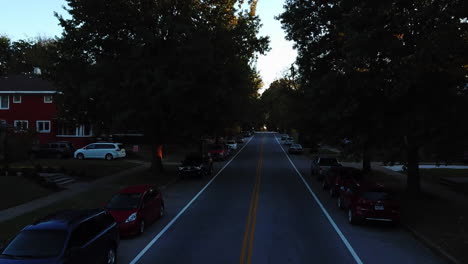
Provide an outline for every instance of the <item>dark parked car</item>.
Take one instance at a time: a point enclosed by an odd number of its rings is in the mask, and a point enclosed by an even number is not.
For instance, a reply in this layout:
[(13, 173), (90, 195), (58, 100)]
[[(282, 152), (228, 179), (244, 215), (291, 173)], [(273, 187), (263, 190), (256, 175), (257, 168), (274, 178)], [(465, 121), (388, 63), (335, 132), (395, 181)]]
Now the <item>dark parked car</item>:
[(165, 210), (165, 205), (162, 193), (158, 189), (155, 185), (147, 184), (127, 187), (112, 196), (112, 197), (105, 206), (106, 210), (112, 215), (118, 224), (121, 236), (141, 234), (145, 231), (146, 226), (151, 223), (164, 216)]
[(315, 175), (317, 180), (323, 180), (323, 178), (326, 173), (326, 171), (330, 170), (333, 167), (337, 167), (341, 166), (341, 165), (336, 158), (332, 157), (317, 157), (312, 160), (311, 169), (311, 176)]
[(244, 140), (242, 136), (238, 136), (236, 139), (236, 143), (239, 144), (243, 144), (244, 142)]
[(200, 155), (202, 154), (193, 153), (186, 156), (181, 165), (178, 169), (178, 173), (180, 177), (185, 178), (190, 178), (194, 177), (201, 178), (207, 175), (211, 175), (213, 171), (213, 166), (212, 159), (206, 156)]
[(339, 196), (337, 202), (339, 208), (348, 210), (348, 222), (352, 224), (358, 224), (365, 220), (388, 222), (398, 223), (400, 219), (400, 207), (399, 203), (396, 199), (394, 193), (380, 184), (369, 182), (352, 183), (341, 187), (340, 186)]
[(37, 158), (35, 157), (46, 158), (59, 158), (57, 159), (73, 157), (73, 154), (75, 150), (71, 142), (51, 142), (51, 143), (40, 145), (34, 146), (30, 154), (31, 158)]
[(228, 157), (230, 152), (226, 144), (214, 144), (209, 146), (208, 147), (208, 153), (213, 160), (224, 160)]
[(303, 149), (301, 145), (299, 144), (293, 144), (289, 147), (288, 152), (291, 154), (303, 154)]
[(5, 248), (0, 251), (0, 264), (11, 264), (15, 263), (22, 264), (72, 264), (95, 263), (108, 263), (112, 264), (117, 262), (117, 251), (120, 239), (117, 225), (111, 215), (105, 211), (97, 209), (88, 209), (84, 210), (69, 210), (58, 212), (38, 221), (33, 224), (26, 227), (9, 242)]
[(349, 182), (356, 182), (362, 181), (363, 177), (362, 171), (356, 168), (348, 167), (337, 167), (335, 166), (326, 172), (322, 184), (324, 190), (328, 189), (331, 197), (335, 197), (338, 194), (340, 187), (346, 185), (351, 183)]

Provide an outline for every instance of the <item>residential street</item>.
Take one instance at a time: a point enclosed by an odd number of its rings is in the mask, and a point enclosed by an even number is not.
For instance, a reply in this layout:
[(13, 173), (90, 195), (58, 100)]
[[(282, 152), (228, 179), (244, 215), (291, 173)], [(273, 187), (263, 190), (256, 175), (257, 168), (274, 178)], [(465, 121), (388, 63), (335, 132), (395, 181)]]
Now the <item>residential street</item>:
[(292, 156), (292, 160), (305, 181), (298, 174), (276, 139), (275, 134), (257, 133), (232, 160), (220, 165), (226, 165), (204, 190), (207, 181), (188, 181), (172, 186), (165, 191), (167, 213), (164, 219), (149, 227), (142, 237), (123, 239), (119, 250), (119, 263), (126, 263), (260, 263), (422, 263), (446, 263), (416, 240), (402, 228), (372, 224), (360, 226), (352, 226), (347, 223), (344, 211), (339, 211), (334, 200), (321, 190), (320, 185), (309, 177), (309, 160), (304, 156)]

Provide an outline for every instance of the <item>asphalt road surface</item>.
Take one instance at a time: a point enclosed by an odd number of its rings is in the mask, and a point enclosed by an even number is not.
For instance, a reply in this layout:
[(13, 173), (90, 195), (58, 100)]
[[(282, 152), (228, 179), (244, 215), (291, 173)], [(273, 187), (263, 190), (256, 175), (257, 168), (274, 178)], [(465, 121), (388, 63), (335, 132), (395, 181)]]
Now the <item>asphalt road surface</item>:
[(310, 178), (309, 172), (310, 160), (302, 156), (287, 156), (276, 138), (277, 134), (267, 133), (257, 133), (231, 160), (218, 164), (220, 171), (213, 178), (202, 181), (185, 181), (172, 186), (165, 191), (167, 213), (165, 218), (150, 226), (142, 236), (122, 240), (119, 252), (119, 263), (163, 263), (167, 264), (190, 263), (217, 264), (243, 264), (334, 263), (421, 263), (447, 263), (425, 247), (402, 228), (372, 224), (359, 226), (352, 226), (347, 223), (345, 213), (337, 209), (335, 201), (322, 191), (319, 184)]

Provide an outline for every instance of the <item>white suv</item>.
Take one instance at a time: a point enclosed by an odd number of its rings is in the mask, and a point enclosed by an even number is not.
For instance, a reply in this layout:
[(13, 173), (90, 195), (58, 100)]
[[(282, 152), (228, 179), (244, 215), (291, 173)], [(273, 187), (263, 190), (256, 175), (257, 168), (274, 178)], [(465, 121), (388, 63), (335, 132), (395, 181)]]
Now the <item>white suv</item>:
[(75, 151), (74, 156), (77, 159), (81, 160), (89, 158), (97, 159), (101, 159), (112, 160), (116, 158), (122, 158), (126, 157), (126, 152), (122, 143), (93, 143)]

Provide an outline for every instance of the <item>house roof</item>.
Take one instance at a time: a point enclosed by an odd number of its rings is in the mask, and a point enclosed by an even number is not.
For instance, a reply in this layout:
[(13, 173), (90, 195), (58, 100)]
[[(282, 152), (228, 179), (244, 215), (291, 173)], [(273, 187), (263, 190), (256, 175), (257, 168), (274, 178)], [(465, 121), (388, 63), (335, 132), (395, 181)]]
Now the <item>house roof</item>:
[(11, 93), (45, 93), (53, 94), (57, 92), (57, 90), (52, 83), (48, 81), (32, 75), (16, 75), (12, 76), (8, 76), (0, 77), (0, 94)]

